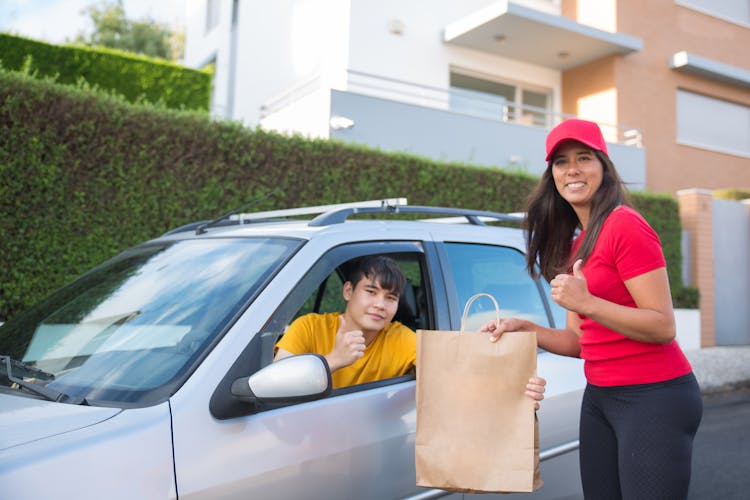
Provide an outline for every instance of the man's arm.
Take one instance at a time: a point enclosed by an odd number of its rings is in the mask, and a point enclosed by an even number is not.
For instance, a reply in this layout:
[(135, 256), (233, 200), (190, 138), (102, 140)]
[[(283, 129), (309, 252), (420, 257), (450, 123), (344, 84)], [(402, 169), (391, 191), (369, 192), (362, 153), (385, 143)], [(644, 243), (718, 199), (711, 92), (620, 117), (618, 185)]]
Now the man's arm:
[(526, 386), (525, 394), (534, 400), (534, 405), (536, 411), (540, 408), (540, 402), (544, 399), (544, 395), (546, 383), (546, 379), (537, 376), (530, 378)]
[(294, 354), (290, 352), (283, 349), (279, 348), (276, 353), (273, 360), (274, 362), (287, 357), (294, 355)]
[[(332, 373), (339, 369), (343, 368), (352, 364), (363, 357), (366, 346), (364, 336), (361, 330), (356, 330), (346, 331), (346, 323), (344, 317), (340, 316), (333, 349), (328, 353), (317, 353), (324, 356)], [(273, 362), (295, 354), (282, 348), (278, 347)]]
[(311, 314), (306, 314), (295, 319), (289, 326), (284, 334), (276, 341), (275, 346), (276, 352), (273, 359), (274, 362), (293, 355), (309, 352), (314, 352), (313, 346), (310, 344), (310, 340), (314, 321), (314, 316)]

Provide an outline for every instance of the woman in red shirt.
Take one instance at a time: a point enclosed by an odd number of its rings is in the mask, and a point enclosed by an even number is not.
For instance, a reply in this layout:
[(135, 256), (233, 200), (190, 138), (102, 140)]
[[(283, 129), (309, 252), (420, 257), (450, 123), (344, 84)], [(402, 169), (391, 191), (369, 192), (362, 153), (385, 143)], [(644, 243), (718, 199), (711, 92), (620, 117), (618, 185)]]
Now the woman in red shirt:
[(540, 347), (553, 353), (582, 358), (588, 383), (583, 397), (580, 426), (580, 459), (583, 488), (586, 499), (678, 499), (687, 497), (691, 465), (692, 443), (702, 416), (701, 393), (688, 361), (675, 340), (675, 324), (665, 260), (658, 236), (641, 215), (631, 208), (625, 187), (608, 155), (607, 148), (597, 123), (570, 118), (550, 131), (546, 144), (548, 166), (529, 200), (525, 222), (528, 233), (527, 267), (533, 275), (540, 273), (551, 282), (551, 299), (568, 310), (565, 329), (550, 329), (514, 317), (482, 327), (495, 341), (504, 331), (535, 330)]

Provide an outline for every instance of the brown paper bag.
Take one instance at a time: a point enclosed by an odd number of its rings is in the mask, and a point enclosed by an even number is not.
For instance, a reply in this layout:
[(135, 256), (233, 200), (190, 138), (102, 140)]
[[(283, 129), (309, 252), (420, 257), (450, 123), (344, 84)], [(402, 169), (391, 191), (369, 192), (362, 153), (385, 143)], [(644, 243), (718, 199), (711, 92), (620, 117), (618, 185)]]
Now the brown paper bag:
[(524, 394), (527, 382), (536, 372), (536, 334), (532, 332), (505, 332), (496, 343), (489, 342), (488, 335), (465, 331), (468, 310), (472, 302), (482, 296), (489, 297), (495, 305), (496, 315), (499, 322), (499, 308), (494, 298), (487, 294), (477, 294), (467, 301), (461, 324), (461, 332), (417, 330), (416, 427), (415, 459), (417, 485), (464, 492), (530, 492), (543, 486), (539, 474), (539, 438), (533, 400)]

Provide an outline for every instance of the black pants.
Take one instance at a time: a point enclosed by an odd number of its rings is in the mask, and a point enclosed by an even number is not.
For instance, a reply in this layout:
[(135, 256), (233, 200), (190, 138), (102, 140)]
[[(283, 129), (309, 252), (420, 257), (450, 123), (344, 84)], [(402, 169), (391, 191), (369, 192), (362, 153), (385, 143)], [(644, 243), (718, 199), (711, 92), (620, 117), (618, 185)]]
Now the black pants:
[(587, 386), (583, 397), (580, 425), (580, 460), (583, 489), (586, 500), (647, 500), (652, 499), (671, 500), (686, 499), (690, 478), (693, 440), (702, 416), (703, 407), (701, 393), (693, 373), (667, 381), (651, 384), (611, 387)]

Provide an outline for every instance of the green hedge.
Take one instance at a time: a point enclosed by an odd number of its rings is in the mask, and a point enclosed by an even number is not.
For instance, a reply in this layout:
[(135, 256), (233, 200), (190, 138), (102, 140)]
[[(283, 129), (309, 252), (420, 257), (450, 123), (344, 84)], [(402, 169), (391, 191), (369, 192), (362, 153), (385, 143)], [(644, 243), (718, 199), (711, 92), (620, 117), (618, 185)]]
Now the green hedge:
[(679, 206), (675, 199), (667, 195), (659, 195), (642, 192), (635, 192), (630, 194), (635, 206), (644, 216), (658, 234), (661, 241), (667, 264), (673, 301), (676, 307), (687, 308), (698, 308), (698, 288), (685, 287), (682, 282), (682, 263), (681, 240), (682, 228), (679, 217)]
[[(389, 154), (368, 148), (324, 140), (311, 140), (248, 129), (231, 122), (213, 122), (204, 114), (129, 103), (120, 98), (78, 88), (65, 87), (12, 72), (0, 71), (0, 284), (0, 320), (5, 320), (96, 264), (132, 245), (191, 221), (211, 219), (279, 187), (280, 194), (255, 206), (257, 210), (388, 197), (407, 196), (411, 204), (440, 205), (496, 211), (518, 211), (537, 180), (530, 175), (452, 163), (442, 163), (404, 154)], [(635, 194), (635, 203), (662, 236), (673, 290), (680, 290), (680, 230), (676, 203), (670, 197)]]
[(750, 189), (722, 189), (713, 191), (713, 197), (718, 199), (735, 200), (739, 201), (743, 200), (750, 199)]
[(23, 70), (39, 77), (51, 77), (61, 84), (76, 85), (85, 82), (92, 86), (109, 90), (123, 96), (130, 102), (146, 101), (153, 103), (161, 102), (168, 108), (209, 111), (212, 74), (208, 72), (183, 67), (164, 60), (131, 54), (113, 49), (55, 45), (7, 34), (0, 33), (0, 63), (5, 70)]

